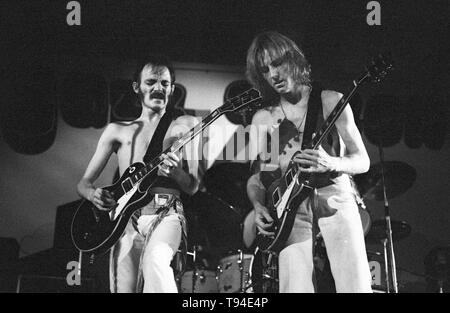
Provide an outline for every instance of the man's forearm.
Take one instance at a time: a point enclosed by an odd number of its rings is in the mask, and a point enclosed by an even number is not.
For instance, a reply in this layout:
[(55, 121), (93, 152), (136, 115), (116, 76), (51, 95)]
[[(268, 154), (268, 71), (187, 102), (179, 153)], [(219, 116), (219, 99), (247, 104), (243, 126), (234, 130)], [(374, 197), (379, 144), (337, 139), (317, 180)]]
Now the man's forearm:
[(256, 203), (257, 204), (264, 205), (265, 201), (265, 189), (262, 185), (259, 179), (259, 174), (254, 174), (256, 175), (251, 176), (247, 183), (247, 194), (250, 201), (255, 208)]
[(197, 192), (199, 185), (199, 181), (192, 175), (188, 173), (181, 169), (176, 168), (175, 170), (174, 168), (174, 174), (173, 172), (172, 177), (177, 183), (184, 192), (190, 195), (191, 195)]
[(358, 154), (350, 154), (343, 157), (335, 157), (335, 172), (345, 173), (351, 175), (353, 175), (368, 172), (370, 165), (370, 159), (366, 156)]

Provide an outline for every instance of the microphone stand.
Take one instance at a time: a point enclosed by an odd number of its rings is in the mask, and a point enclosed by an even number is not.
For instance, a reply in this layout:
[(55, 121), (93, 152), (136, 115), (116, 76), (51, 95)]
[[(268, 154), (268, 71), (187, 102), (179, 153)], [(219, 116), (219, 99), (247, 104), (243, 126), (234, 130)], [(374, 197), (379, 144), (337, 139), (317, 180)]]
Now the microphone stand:
[[(385, 211), (386, 229), (387, 246), (389, 254), (389, 259), (391, 267), (391, 271), (392, 281), (394, 293), (398, 293), (398, 289), (396, 269), (396, 265), (393, 246), (392, 229), (389, 205), (386, 192), (385, 178), (384, 173), (384, 155), (383, 150), (380, 139), (379, 151), (381, 164), (381, 173), (383, 193)], [(386, 275), (387, 294), (390, 292), (389, 281), (389, 275)], [(384, 244), (385, 264), (387, 260), (386, 255), (386, 240), (382, 243)], [(388, 274), (388, 264), (386, 264), (386, 274)]]

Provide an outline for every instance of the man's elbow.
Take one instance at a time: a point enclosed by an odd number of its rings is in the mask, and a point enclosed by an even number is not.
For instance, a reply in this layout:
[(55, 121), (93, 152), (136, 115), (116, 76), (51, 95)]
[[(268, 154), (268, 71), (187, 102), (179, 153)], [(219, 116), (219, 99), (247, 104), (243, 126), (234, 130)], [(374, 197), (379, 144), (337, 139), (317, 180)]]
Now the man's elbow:
[(191, 188), (186, 191), (186, 193), (190, 196), (195, 195), (193, 194), (197, 193), (198, 189), (199, 189), (198, 185), (196, 186)]
[(366, 154), (362, 156), (361, 165), (361, 173), (365, 173), (369, 171), (370, 167), (370, 159), (368, 155)]
[(199, 184), (200, 186), (199, 180), (192, 176), (191, 177), (191, 184), (184, 189), (185, 193), (190, 196), (194, 195), (199, 189)]
[(82, 181), (79, 181), (76, 187), (77, 194), (82, 197), (83, 183)]
[(90, 187), (91, 188), (93, 188), (93, 184), (88, 180), (86, 178), (82, 178), (78, 183), (76, 187), (77, 194), (81, 197), (87, 199)]

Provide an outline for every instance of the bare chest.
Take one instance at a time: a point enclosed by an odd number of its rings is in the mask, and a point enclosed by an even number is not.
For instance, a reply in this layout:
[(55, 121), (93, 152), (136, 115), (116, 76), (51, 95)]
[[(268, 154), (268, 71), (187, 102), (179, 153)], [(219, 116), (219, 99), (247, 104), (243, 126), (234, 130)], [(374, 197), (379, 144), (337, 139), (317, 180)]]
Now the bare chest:
[(146, 126), (139, 126), (131, 127), (122, 134), (121, 133), (119, 147), (117, 151), (118, 160), (120, 171), (121, 173), (132, 164), (136, 162), (144, 162), (144, 158), (150, 149), (157, 149), (158, 153), (161, 152), (167, 148), (179, 137), (173, 124), (171, 124), (167, 131), (163, 136), (162, 141), (162, 148), (161, 145), (161, 137), (157, 138), (158, 134), (155, 135), (156, 125)]
[(117, 151), (118, 162), (119, 164), (120, 172), (123, 172), (127, 167), (133, 163), (138, 162), (143, 162), (146, 153), (154, 134), (156, 127), (154, 126), (145, 126), (137, 124), (129, 127), (122, 132), (119, 137), (119, 147)]
[(305, 126), (304, 119), (301, 114), (286, 114), (279, 108), (272, 113), (273, 124), (272, 129), (271, 140), (275, 140), (278, 150), (278, 165), (283, 173), (287, 168), (292, 157), (296, 152), (301, 150), (302, 146), (304, 127)]

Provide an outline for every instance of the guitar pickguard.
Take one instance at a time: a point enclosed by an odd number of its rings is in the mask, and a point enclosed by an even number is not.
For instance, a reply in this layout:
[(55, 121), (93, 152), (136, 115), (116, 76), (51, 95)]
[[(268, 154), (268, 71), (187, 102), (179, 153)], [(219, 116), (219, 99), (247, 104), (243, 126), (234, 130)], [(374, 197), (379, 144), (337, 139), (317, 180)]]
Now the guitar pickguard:
[(278, 219), (280, 219), (282, 216), (286, 207), (287, 207), (289, 199), (290, 199), (292, 191), (293, 191), (298, 177), (298, 172), (294, 177), (294, 179), (290, 184), (283, 194), (282, 198), (281, 199), (276, 207), (276, 210)]
[(122, 212), (127, 205), (129, 201), (133, 196), (138, 189), (139, 185), (140, 184), (137, 184), (130, 190), (117, 200), (117, 205), (114, 209), (110, 211), (110, 217), (111, 221), (115, 221), (122, 213)]

